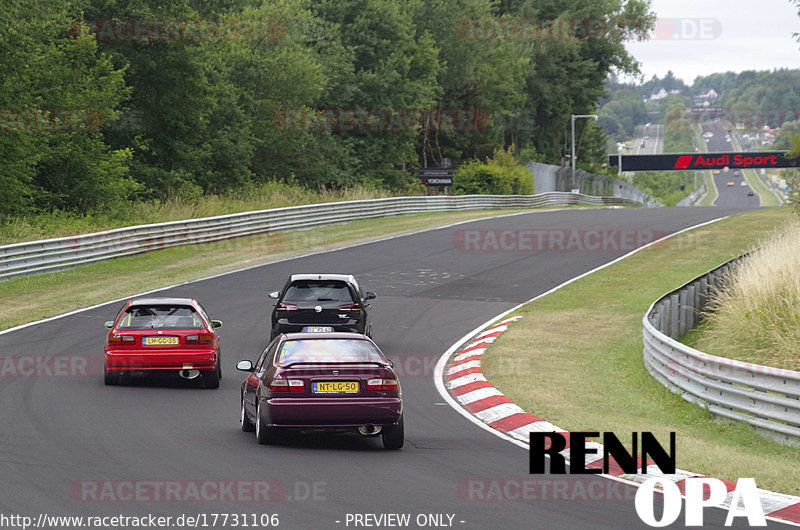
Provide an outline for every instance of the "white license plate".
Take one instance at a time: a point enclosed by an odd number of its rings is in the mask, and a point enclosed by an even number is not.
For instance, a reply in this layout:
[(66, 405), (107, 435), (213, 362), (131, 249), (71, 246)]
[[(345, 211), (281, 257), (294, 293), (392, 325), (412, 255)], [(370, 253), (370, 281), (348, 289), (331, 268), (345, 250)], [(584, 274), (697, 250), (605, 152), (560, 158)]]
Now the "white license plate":
[(179, 337), (175, 336), (148, 336), (143, 338), (143, 344), (148, 346), (155, 345), (175, 345), (179, 344)]
[(339, 381), (337, 382), (316, 382), (312, 383), (312, 393), (358, 393), (359, 389), (359, 383), (350, 381)]
[(333, 327), (329, 326), (306, 326), (302, 328), (302, 332), (317, 333), (333, 332)]

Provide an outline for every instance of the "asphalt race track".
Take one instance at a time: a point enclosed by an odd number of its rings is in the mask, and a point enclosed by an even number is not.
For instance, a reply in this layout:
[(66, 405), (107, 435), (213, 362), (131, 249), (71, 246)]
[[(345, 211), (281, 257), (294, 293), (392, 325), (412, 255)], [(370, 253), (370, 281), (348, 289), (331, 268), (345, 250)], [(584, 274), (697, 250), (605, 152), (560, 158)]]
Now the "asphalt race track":
[[(752, 189), (749, 185), (741, 186), (741, 182), (746, 181), (741, 170), (731, 170), (727, 172), (721, 171), (713, 176), (719, 195), (715, 202), (717, 206), (752, 208), (760, 206), (760, 199), (758, 195), (748, 196), (746, 193)], [(710, 132), (714, 135), (706, 140), (709, 152), (733, 152), (734, 150), (730, 141), (726, 141), (726, 134), (716, 128)], [(728, 186), (727, 182), (733, 182), (733, 186)]]
[[(207, 390), (182, 381), (157, 381), (118, 387), (104, 387), (102, 376), (103, 323), (117, 314), (118, 302), (0, 335), (0, 356), (42, 359), (43, 364), (64, 357), (85, 361), (86, 373), (0, 377), (1, 432), (0, 437), (1, 514), (104, 516), (127, 515), (279, 514), (279, 528), (327, 529), (355, 527), (346, 514), (410, 513), (413, 528), (418, 514), (449, 514), (454, 528), (646, 528), (634, 511), (634, 488), (604, 479), (569, 478), (583, 482), (602, 481), (627, 500), (593, 501), (482, 501), (490, 480), (511, 481), (511, 485), (543, 477), (528, 475), (528, 451), (481, 429), (441, 402), (432, 378), (434, 361), (453, 343), (490, 317), (631, 250), (622, 249), (530, 251), (460, 250), (454, 243), (464, 229), (608, 230), (675, 231), (743, 210), (739, 208), (618, 209), (542, 212), (484, 220), (285, 261), (172, 288), (160, 294), (199, 298), (213, 318), (223, 320), (223, 379), (219, 390)], [(376, 341), (399, 368), (405, 398), (406, 444), (402, 451), (384, 451), (378, 439), (347, 435), (291, 435), (275, 446), (258, 446), (253, 435), (238, 428), (239, 386), (245, 375), (233, 368), (239, 359), (255, 359), (265, 345), (270, 302), (266, 293), (277, 289), (291, 272), (353, 272), (364, 287), (379, 294), (373, 305)], [(250, 481), (270, 481), (271, 502), (251, 501)], [(231, 495), (192, 491), (193, 487), (235, 480)], [(154, 497), (163, 481), (177, 481), (180, 501)], [(722, 527), (727, 512), (707, 509), (706, 525)], [(530, 374), (532, 384), (548, 374)], [(603, 431), (602, 424), (585, 427)]]

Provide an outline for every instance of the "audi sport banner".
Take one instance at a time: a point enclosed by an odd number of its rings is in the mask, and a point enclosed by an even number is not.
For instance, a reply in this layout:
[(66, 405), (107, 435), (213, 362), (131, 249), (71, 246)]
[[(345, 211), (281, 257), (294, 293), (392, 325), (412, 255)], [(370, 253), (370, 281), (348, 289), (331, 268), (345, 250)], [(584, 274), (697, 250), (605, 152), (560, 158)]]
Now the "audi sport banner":
[[(755, 152), (729, 152), (677, 154), (635, 155), (622, 155), (621, 171), (654, 171), (677, 170), (709, 170), (764, 168), (779, 168), (800, 167), (800, 158), (789, 159), (785, 157), (786, 151), (759, 151)], [(615, 167), (619, 166), (619, 155), (609, 155), (609, 167)]]

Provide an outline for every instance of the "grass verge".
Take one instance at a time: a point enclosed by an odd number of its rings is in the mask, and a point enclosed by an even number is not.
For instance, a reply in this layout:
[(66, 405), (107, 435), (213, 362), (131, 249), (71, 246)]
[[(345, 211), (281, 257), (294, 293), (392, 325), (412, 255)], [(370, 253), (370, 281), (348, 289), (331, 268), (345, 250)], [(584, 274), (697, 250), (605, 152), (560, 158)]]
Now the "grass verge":
[(785, 233), (754, 250), (746, 261), (740, 263), (726, 278), (727, 286), (713, 295), (703, 334), (685, 339), (693, 340), (692, 346), (711, 354), (793, 371), (800, 371), (800, 297), (800, 276), (796, 273), (800, 267), (800, 222), (793, 220)]
[(740, 477), (755, 477), (758, 487), (800, 496), (800, 450), (766, 440), (746, 426), (719, 419), (673, 394), (649, 375), (642, 361), (642, 317), (652, 302), (671, 289), (745, 251), (774, 232), (792, 215), (790, 209), (776, 209), (746, 213), (687, 232), (588, 276), (521, 308), (518, 313), (528, 316), (510, 327), (483, 356), (482, 368), (489, 381), (522, 408), (569, 431), (615, 431), (624, 440), (628, 432), (652, 431), (659, 440), (668, 440), (669, 432), (677, 432), (676, 458), (679, 468), (733, 481)]
[(697, 204), (700, 206), (713, 206), (719, 195), (715, 182), (712, 175), (711, 171), (703, 171), (702, 173), (704, 181), (707, 190), (706, 196)]
[[(297, 231), (257, 236), (222, 242), (165, 249), (137, 256), (124, 257), (60, 272), (21, 278), (0, 282), (0, 329), (5, 329), (99, 303), (178, 283), (279, 260), (306, 253), (326, 250), (395, 235), (405, 234), (461, 221), (528, 211), (530, 209), (503, 209), (461, 212), (435, 213), (362, 220), (304, 231)], [(544, 208), (536, 211), (551, 210), (555, 208)]]
[(273, 208), (319, 203), (382, 198), (399, 195), (409, 195), (409, 192), (393, 192), (363, 188), (353, 188), (342, 190), (314, 190), (298, 185), (279, 182), (248, 185), (235, 193), (189, 197), (170, 197), (163, 201), (134, 202), (110, 211), (83, 215), (61, 211), (45, 212), (22, 217), (0, 218), (0, 245), (74, 235), (135, 225), (165, 222), (206, 217)]
[[(703, 177), (707, 192), (705, 196), (698, 204), (700, 206), (713, 206), (718, 196), (718, 191), (711, 171), (703, 171), (701, 173)], [(701, 152), (708, 152), (707, 144), (702, 135), (703, 133), (702, 127), (695, 130), (696, 142)]]

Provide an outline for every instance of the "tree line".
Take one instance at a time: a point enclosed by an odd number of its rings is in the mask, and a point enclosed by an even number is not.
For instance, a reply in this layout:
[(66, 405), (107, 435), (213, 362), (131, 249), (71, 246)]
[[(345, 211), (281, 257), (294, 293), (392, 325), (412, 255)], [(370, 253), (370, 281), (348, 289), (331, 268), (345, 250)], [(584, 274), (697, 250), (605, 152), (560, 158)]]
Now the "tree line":
[[(276, 180), (312, 187), (341, 188), (357, 186), (402, 190), (418, 185), (413, 173), (417, 167), (437, 167), (448, 157), (456, 167), (508, 147), (523, 157), (558, 163), (569, 150), (569, 115), (595, 111), (610, 72), (635, 73), (638, 65), (625, 49), (624, 40), (643, 38), (655, 21), (647, 0), (272, 0), (0, 0), (0, 162), (0, 216), (59, 210), (87, 213), (119, 207), (132, 200), (160, 200), (172, 195), (187, 197), (226, 192)], [(604, 133), (588, 123), (580, 123), (581, 160), (602, 162), (606, 154)]]

